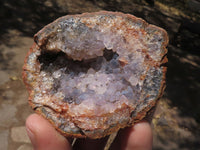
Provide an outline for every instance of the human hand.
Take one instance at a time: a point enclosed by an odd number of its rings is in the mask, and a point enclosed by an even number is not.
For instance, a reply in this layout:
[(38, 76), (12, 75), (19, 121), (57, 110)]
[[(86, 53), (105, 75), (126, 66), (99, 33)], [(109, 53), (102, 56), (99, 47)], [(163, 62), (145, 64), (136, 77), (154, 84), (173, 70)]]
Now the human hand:
[[(72, 150), (71, 144), (70, 143), (70, 139), (68, 139), (59, 134), (47, 120), (40, 116), (36, 114), (32, 114), (27, 118), (26, 123), (27, 132), (30, 139), (34, 148), (34, 150)], [(140, 122), (142, 123), (138, 123), (132, 127), (123, 129), (118, 133), (118, 135), (113, 143), (111, 147), (111, 149), (116, 150), (151, 150), (152, 148), (152, 131), (150, 126), (149, 123), (145, 122)], [(85, 139), (82, 139), (78, 140), (75, 144), (74, 149), (83, 150), (102, 150), (105, 144), (106, 140), (106, 138), (102, 139), (96, 140)]]

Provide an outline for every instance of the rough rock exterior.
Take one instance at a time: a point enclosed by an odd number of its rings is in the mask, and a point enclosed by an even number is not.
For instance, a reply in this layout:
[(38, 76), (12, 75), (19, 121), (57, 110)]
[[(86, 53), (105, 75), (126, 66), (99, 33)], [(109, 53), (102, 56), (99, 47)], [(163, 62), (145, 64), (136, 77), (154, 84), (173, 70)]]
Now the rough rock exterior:
[(32, 107), (37, 113), (41, 114), (51, 122), (56, 129), (66, 136), (97, 138), (101, 138), (127, 126), (130, 126), (144, 118), (149, 110), (155, 106), (156, 102), (161, 96), (165, 86), (165, 76), (166, 68), (164, 64), (167, 62), (166, 54), (167, 52), (166, 48), (168, 41), (167, 33), (162, 29), (153, 25), (150, 25), (143, 20), (132, 15), (114, 12), (108, 12), (104, 11), (95, 13), (87, 13), (79, 15), (72, 15), (61, 17), (38, 32), (34, 37), (35, 42), (27, 55), (23, 69), (23, 78), (29, 92), (29, 102)]

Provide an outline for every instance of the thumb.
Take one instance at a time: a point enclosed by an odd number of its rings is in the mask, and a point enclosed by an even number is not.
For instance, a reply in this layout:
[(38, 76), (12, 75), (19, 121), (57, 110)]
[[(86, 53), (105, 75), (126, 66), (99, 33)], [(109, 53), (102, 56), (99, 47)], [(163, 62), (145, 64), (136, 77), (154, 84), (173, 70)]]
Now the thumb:
[(64, 137), (57, 132), (52, 126), (49, 122), (42, 117), (36, 114), (33, 114), (29, 116), (26, 121), (26, 125), (27, 133), (33, 145), (34, 149), (35, 150), (71, 150), (71, 148), (70, 144), (65, 137)]

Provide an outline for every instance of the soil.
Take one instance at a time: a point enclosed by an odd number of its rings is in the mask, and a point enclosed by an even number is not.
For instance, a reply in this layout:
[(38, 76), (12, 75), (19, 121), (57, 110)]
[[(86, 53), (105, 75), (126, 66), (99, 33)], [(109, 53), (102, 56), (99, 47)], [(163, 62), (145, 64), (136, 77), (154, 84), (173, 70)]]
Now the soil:
[(87, 0), (43, 0), (39, 1), (35, 0), (28, 1), (20, 0), (17, 1), (13, 0), (8, 1), (2, 0), (0, 2), (0, 81), (0, 114), (5, 114), (0, 116), (0, 149), (14, 150), (23, 147), (31, 147), (29, 142), (25, 141), (16, 142), (12, 137), (12, 128), (20, 126), (24, 126), (25, 120), (29, 114), (34, 113), (28, 105), (27, 99), (28, 95), (21, 78), (22, 67), (25, 56), (33, 42), (33, 35), (45, 25), (51, 22), (57, 18), (64, 15), (98, 11), (100, 10), (119, 11), (132, 14), (138, 17), (141, 17), (148, 22), (159, 26), (167, 30), (170, 38), (170, 42), (168, 48), (168, 59), (167, 86), (164, 95), (159, 102), (151, 123), (153, 130), (154, 141), (153, 146), (153, 150), (169, 150), (173, 149), (194, 150), (200, 148), (200, 104), (199, 100), (200, 94), (200, 80), (199, 76), (200, 72), (200, 16), (199, 7), (195, 7), (200, 4), (199, 0), (181, 0), (177, 2), (154, 0), (131, 1), (127, 0), (109, 0), (105, 1)]

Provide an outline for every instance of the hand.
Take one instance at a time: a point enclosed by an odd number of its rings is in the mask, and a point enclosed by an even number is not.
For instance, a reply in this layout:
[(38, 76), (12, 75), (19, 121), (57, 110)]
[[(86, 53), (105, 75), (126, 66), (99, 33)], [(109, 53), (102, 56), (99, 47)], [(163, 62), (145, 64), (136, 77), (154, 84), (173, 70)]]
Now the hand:
[[(57, 132), (47, 120), (40, 116), (36, 114), (32, 114), (27, 118), (26, 123), (27, 132), (35, 150), (72, 150), (70, 142), (69, 143), (70, 140), (64, 137)], [(145, 122), (140, 122), (142, 123), (137, 123), (135, 126), (121, 130), (115, 140), (111, 147), (112, 149), (117, 150), (151, 150), (152, 148), (152, 132), (149, 123)], [(80, 149), (89, 150), (96, 150), (100, 149), (101, 150), (103, 149), (102, 145), (104, 146), (106, 141), (105, 137), (104, 139), (96, 140), (82, 139), (78, 140), (75, 144), (75, 149), (82, 150)]]

